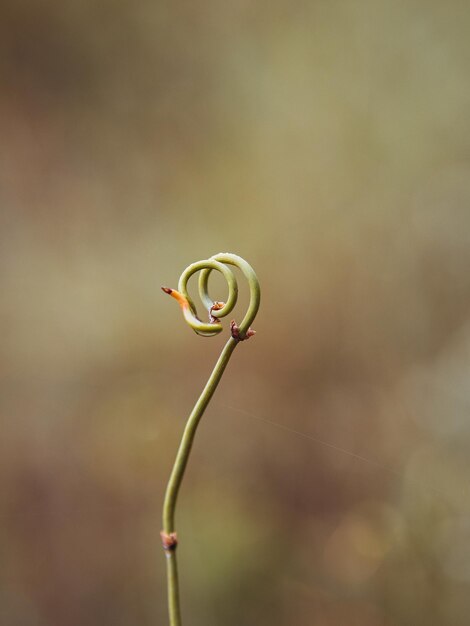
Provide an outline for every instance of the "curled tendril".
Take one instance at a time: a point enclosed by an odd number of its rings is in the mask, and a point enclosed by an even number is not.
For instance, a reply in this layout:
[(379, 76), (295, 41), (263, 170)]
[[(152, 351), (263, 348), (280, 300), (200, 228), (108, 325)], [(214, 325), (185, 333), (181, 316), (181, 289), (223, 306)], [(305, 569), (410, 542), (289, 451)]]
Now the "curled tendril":
[[(236, 304), (238, 293), (238, 286), (232, 267), (238, 267), (249, 282), (250, 298), (248, 309), (240, 325), (231, 322), (231, 335), (225, 345), (208, 380), (187, 421), (169, 480), (165, 494), (162, 519), (163, 527), (161, 534), (163, 547), (166, 555), (168, 588), (168, 603), (170, 626), (181, 626), (178, 573), (176, 554), (178, 538), (175, 528), (175, 514), (177, 498), (199, 422), (213, 395), (220, 381), (231, 356), (239, 341), (249, 338), (255, 333), (250, 327), (257, 313), (260, 302), (260, 290), (258, 280), (251, 266), (239, 256), (228, 253), (219, 253), (206, 260), (192, 264), (183, 271), (178, 284), (178, 290), (162, 287), (163, 290), (177, 300), (181, 307), (186, 321), (196, 333), (205, 336), (214, 336), (222, 331), (221, 319), (229, 314)], [(213, 270), (220, 272), (226, 280), (228, 287), (228, 298), (226, 303), (211, 300), (208, 290), (209, 278)], [(209, 317), (209, 322), (203, 322), (197, 315), (196, 309), (188, 293), (187, 286), (189, 279), (199, 271), (199, 295)]]
[[(231, 322), (232, 337), (237, 340), (245, 340), (255, 333), (250, 327), (257, 313), (260, 302), (260, 289), (257, 277), (251, 266), (242, 257), (229, 253), (218, 253), (207, 260), (199, 261), (190, 265), (183, 271), (178, 284), (178, 290), (162, 287), (163, 290), (177, 300), (183, 312), (185, 320), (196, 333), (203, 336), (214, 336), (220, 333), (223, 328), (220, 320), (229, 314), (236, 305), (238, 294), (238, 287), (235, 275), (229, 266), (234, 266), (239, 268), (247, 279), (250, 290), (250, 300), (248, 310), (240, 325)], [(209, 277), (213, 270), (220, 272), (225, 278), (228, 288), (228, 298), (226, 302), (213, 301), (209, 295), (208, 288)], [(196, 308), (188, 293), (187, 286), (189, 280), (196, 272), (200, 272), (198, 288), (201, 300), (208, 313), (209, 321), (204, 323), (197, 315)]]

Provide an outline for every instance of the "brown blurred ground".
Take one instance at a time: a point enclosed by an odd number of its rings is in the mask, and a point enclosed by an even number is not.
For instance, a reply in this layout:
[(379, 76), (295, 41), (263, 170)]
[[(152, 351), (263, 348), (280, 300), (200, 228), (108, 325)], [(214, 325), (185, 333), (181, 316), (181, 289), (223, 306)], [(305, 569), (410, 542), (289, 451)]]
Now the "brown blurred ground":
[[(158, 536), (162, 495), (185, 419), (224, 341), (199, 339), (185, 326), (175, 306), (158, 290), (161, 284), (175, 285), (185, 265), (224, 250), (244, 255), (258, 271), (264, 293), (255, 339), (239, 348), (201, 427), (178, 511), (184, 623), (198, 625), (319, 626), (465, 625), (470, 616), (470, 170), (469, 8), (466, 2), (180, 2), (9, 2), (2, 3), (0, 26), (0, 249), (1, 264), (0, 619), (1, 626), (153, 626), (166, 624), (164, 564)], [(313, 438), (289, 432), (262, 420), (270, 420)]]

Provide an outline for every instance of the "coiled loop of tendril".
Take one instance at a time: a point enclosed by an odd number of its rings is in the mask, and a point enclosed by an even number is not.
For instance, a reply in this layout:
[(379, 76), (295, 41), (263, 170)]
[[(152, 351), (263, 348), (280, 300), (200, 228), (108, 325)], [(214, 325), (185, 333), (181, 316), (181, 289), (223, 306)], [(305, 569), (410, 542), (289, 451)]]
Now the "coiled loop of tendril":
[[(254, 333), (250, 328), (259, 308), (260, 300), (260, 291), (258, 279), (252, 267), (242, 258), (237, 255), (229, 253), (219, 253), (206, 260), (193, 263), (184, 270), (179, 280), (178, 291), (167, 288), (161, 288), (176, 299), (181, 307), (186, 321), (197, 334), (204, 336), (213, 336), (219, 334), (223, 328), (220, 320), (229, 314), (236, 305), (238, 294), (238, 287), (236, 277), (229, 266), (234, 266), (240, 269), (248, 281), (250, 290), (250, 300), (248, 310), (240, 325), (232, 324), (232, 336), (238, 340), (246, 339)], [(209, 277), (213, 270), (219, 271), (225, 278), (228, 288), (228, 300), (224, 303), (213, 301), (209, 295), (208, 289)], [(209, 322), (203, 322), (197, 315), (196, 308), (188, 292), (187, 285), (190, 278), (197, 272), (201, 272), (199, 279), (199, 293), (201, 300), (209, 315)]]

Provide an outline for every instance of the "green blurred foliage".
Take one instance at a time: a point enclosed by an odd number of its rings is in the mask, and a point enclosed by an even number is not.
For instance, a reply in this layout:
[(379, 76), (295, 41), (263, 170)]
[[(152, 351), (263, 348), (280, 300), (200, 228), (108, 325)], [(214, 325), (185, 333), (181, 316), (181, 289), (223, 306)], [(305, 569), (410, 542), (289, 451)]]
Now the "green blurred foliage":
[(165, 567), (158, 536), (163, 492), (184, 422), (225, 340), (197, 338), (185, 325), (175, 304), (160, 293), (160, 284), (174, 285), (186, 264), (225, 250), (242, 255), (257, 269), (263, 289), (256, 338), (239, 348), (201, 426), (178, 510), (183, 614), (188, 625), (326, 626), (465, 625), (470, 614), (470, 386), (470, 345), (469, 6), (462, 1), (257, 2), (34, 2), (8, 0), (2, 4), (0, 26), (0, 268), (1, 278), (0, 599), (1, 626), (150, 626), (166, 624)]

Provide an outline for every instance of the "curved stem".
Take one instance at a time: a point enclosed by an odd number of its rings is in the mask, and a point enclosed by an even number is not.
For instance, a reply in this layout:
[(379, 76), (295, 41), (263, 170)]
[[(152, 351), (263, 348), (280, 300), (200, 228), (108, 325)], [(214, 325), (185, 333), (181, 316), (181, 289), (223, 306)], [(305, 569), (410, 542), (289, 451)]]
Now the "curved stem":
[[(181, 626), (177, 563), (176, 559), (177, 535), (175, 531), (175, 513), (177, 498), (199, 422), (218, 385), (236, 345), (240, 342), (250, 338), (255, 332), (250, 326), (256, 316), (260, 302), (260, 291), (258, 279), (253, 269), (243, 258), (231, 253), (219, 253), (206, 260), (193, 263), (183, 271), (178, 284), (178, 291), (167, 287), (162, 287), (163, 291), (177, 300), (183, 312), (185, 320), (196, 333), (203, 336), (214, 336), (223, 330), (219, 319), (227, 316), (233, 309), (237, 301), (238, 287), (235, 275), (228, 266), (233, 266), (239, 269), (247, 279), (250, 291), (250, 299), (247, 313), (239, 326), (233, 319), (230, 325), (231, 336), (223, 349), (201, 395), (195, 405), (188, 419), (166, 490), (163, 509), (163, 528), (161, 536), (167, 560), (168, 597), (170, 626)], [(208, 278), (213, 270), (220, 272), (227, 281), (229, 293), (227, 302), (212, 301), (208, 291)], [(188, 293), (187, 284), (192, 275), (200, 271), (199, 294), (209, 314), (209, 322), (204, 322), (197, 317), (196, 309)]]
[(188, 419), (170, 477), (165, 496), (163, 510), (163, 531), (168, 534), (175, 532), (175, 510), (178, 493), (188, 460), (193, 443), (197, 427), (202, 416), (220, 380), (232, 353), (238, 342), (234, 338), (230, 337), (222, 352), (204, 389), (194, 407)]
[(195, 405), (188, 419), (166, 490), (163, 509), (163, 526), (162, 537), (167, 558), (168, 601), (170, 626), (181, 626), (181, 620), (179, 602), (179, 589), (176, 556), (175, 512), (177, 499), (179, 491), (194, 440), (198, 424), (214, 393), (232, 354), (238, 342), (234, 337), (230, 337), (223, 350), (201, 395)]

